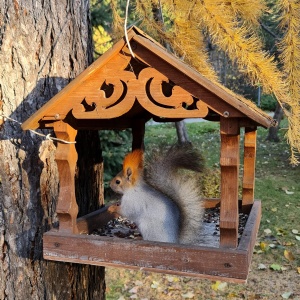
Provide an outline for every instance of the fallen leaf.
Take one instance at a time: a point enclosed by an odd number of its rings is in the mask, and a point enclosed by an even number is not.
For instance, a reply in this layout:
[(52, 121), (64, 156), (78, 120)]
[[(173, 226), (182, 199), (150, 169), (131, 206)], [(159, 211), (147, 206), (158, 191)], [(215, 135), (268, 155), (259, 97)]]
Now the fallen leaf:
[(300, 273), (300, 267), (297, 267), (297, 271), (299, 275)]
[(262, 254), (264, 252), (261, 250), (254, 250), (254, 253), (258, 254)]
[(269, 244), (269, 247), (273, 249), (277, 247), (276, 246), (275, 244)]
[(136, 286), (142, 286), (143, 284), (143, 282), (139, 280), (136, 280), (135, 283)]
[(266, 265), (265, 265), (261, 263), (258, 265), (258, 269), (261, 270), (267, 269)]
[(136, 286), (134, 287), (130, 290), (129, 289), (129, 293), (134, 294), (136, 294), (138, 292), (138, 288), (140, 287)]
[(289, 242), (283, 242), (283, 245), (286, 246), (291, 246), (295, 245), (295, 243)]
[(281, 266), (281, 271), (285, 271), (289, 269), (288, 268), (283, 266)]
[(213, 284), (212, 285), (212, 289), (215, 291), (225, 291), (228, 285), (226, 282), (217, 281)]
[(128, 298), (132, 299), (137, 299), (139, 297), (135, 294), (134, 294)]
[(179, 277), (168, 275), (167, 274), (166, 279), (169, 280), (167, 281), (171, 283), (172, 282), (179, 282), (180, 281)]
[(153, 281), (151, 285), (151, 288), (156, 289), (159, 287), (159, 282), (155, 281)]
[(277, 212), (277, 208), (272, 208), (271, 211), (273, 212)]
[(300, 241), (300, 236), (297, 235), (295, 236), (296, 240)]
[(295, 258), (292, 252), (287, 250), (284, 250), (284, 254), (285, 258), (289, 261), (291, 261), (295, 260)]
[(188, 293), (182, 294), (181, 295), (182, 297), (186, 299), (190, 299), (194, 298), (195, 294), (191, 291), (186, 292)]
[(264, 251), (268, 250), (269, 249), (269, 245), (267, 243), (263, 242), (261, 242), (260, 245), (261, 250)]
[(284, 299), (289, 299), (290, 297), (293, 293), (294, 292), (286, 292), (284, 293), (280, 296)]
[(268, 235), (272, 233), (273, 232), (269, 229), (265, 229), (264, 232), (264, 233)]
[(284, 229), (280, 228), (276, 228), (277, 232), (279, 232), (283, 234), (286, 234), (288, 232)]
[(125, 300), (124, 296), (121, 296), (117, 299), (120, 300)]
[(233, 292), (231, 294), (230, 292), (227, 296), (227, 299), (236, 299), (239, 295)]
[(272, 264), (271, 266), (270, 264), (270, 269), (274, 270), (275, 271), (280, 271), (281, 270), (281, 266), (277, 264)]
[(298, 230), (294, 229), (292, 229), (292, 233), (297, 235), (299, 232)]
[(288, 195), (290, 195), (294, 194), (294, 192), (286, 190), (285, 189), (285, 193)]

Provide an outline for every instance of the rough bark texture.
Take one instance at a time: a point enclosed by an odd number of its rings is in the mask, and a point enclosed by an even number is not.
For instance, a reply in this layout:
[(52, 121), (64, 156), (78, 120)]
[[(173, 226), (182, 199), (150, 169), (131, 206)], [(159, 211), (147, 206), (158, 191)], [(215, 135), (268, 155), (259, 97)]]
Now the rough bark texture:
[(175, 125), (177, 134), (178, 142), (181, 144), (185, 143), (190, 142), (188, 135), (188, 134), (184, 121), (178, 121), (180, 122), (175, 122)]
[[(104, 269), (99, 267), (50, 262), (42, 260), (42, 233), (53, 226), (58, 226), (55, 210), (59, 186), (59, 181), (55, 159), (55, 144), (29, 132), (23, 132), (18, 123), (7, 120), (0, 128), (0, 299), (104, 299)], [(91, 51), (89, 23), (89, 0), (52, 0), (46, 1), (24, 0), (2, 0), (0, 6), (0, 113), (22, 122), (38, 109), (67, 84), (71, 78), (76, 77), (91, 61)], [(95, 180), (101, 172), (102, 162), (97, 132), (78, 133), (77, 139), (79, 155), (76, 185), (78, 198), (82, 199), (79, 204), (81, 213), (97, 207), (102, 198), (99, 194), (99, 182)], [(87, 150), (93, 148), (93, 152)]]

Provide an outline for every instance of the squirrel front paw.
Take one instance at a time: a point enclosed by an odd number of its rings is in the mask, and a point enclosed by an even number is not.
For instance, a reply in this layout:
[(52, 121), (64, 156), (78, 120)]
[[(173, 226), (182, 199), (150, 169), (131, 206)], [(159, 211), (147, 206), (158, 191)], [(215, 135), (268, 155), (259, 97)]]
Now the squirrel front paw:
[(107, 211), (111, 213), (115, 213), (120, 215), (120, 211), (121, 207), (120, 204), (116, 203), (118, 204), (113, 204), (109, 206)]

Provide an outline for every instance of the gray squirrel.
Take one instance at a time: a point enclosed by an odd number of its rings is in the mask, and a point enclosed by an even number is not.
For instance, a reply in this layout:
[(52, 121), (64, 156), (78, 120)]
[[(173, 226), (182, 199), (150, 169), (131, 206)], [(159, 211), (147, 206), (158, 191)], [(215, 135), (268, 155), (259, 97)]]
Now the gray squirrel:
[(199, 152), (192, 147), (190, 143), (172, 146), (163, 154), (159, 152), (146, 162), (144, 168), (144, 154), (142, 150), (135, 150), (125, 156), (122, 171), (111, 180), (110, 186), (114, 192), (122, 194), (121, 203), (119, 210), (120, 215), (127, 218), (136, 223), (141, 233), (144, 240), (186, 244), (196, 244), (199, 238), (201, 229), (204, 209), (200, 194), (200, 189), (198, 181), (179, 169), (185, 169), (197, 172), (203, 171), (203, 159)]

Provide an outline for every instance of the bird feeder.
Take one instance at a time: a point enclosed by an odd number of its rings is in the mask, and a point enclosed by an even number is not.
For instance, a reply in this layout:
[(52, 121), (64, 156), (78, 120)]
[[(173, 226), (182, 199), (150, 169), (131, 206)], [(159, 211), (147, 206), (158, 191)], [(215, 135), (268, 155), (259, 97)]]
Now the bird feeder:
[[(238, 96), (216, 83), (212, 82), (174, 56), (138, 28), (132, 27), (127, 32), (129, 41), (135, 57), (133, 58), (124, 38), (119, 41), (21, 125), (23, 130), (53, 128), (57, 138), (74, 141), (78, 130), (92, 129), (96, 130), (132, 128), (133, 148), (142, 148), (146, 121), (152, 119), (158, 122), (172, 122), (190, 118), (202, 118), (220, 123), (221, 146), (220, 153), (221, 179), (221, 199), (205, 199), (205, 207), (220, 206), (220, 242), (218, 247), (175, 244), (89, 235), (88, 233), (102, 225), (116, 215), (107, 206), (78, 219), (78, 206), (76, 201), (74, 177), (77, 159), (75, 144), (57, 143), (56, 158), (60, 180), (60, 188), (57, 205), (57, 213), (59, 221), (59, 229), (52, 229), (43, 235), (43, 250), (44, 258), (49, 260), (105, 266), (111, 266), (147, 270), (182, 275), (242, 282), (246, 281), (260, 221), (261, 211), (260, 201), (254, 200), (255, 164), (256, 150), (256, 126), (268, 127), (276, 125), (274, 120), (249, 101)], [(242, 200), (238, 195), (240, 155), (240, 131), (242, 127), (245, 131), (244, 138), (242, 190)], [(250, 213), (241, 237), (238, 239), (239, 209)]]

